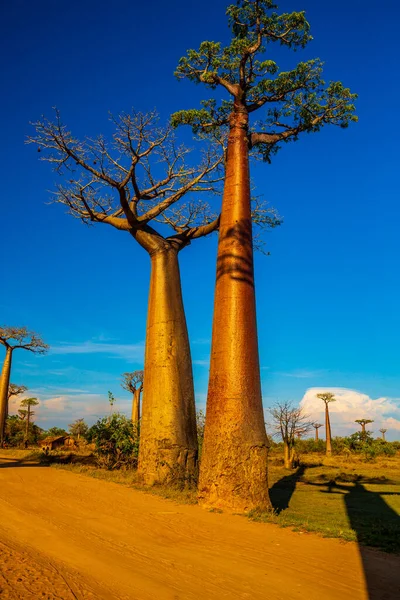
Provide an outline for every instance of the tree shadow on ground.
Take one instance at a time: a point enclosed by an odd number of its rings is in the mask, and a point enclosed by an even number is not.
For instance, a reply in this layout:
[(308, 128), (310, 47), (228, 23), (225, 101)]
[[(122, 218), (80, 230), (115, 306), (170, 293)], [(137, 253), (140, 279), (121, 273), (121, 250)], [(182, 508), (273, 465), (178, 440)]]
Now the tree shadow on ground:
[(295, 472), (280, 479), (270, 488), (269, 493), (271, 502), (276, 513), (278, 514), (288, 508), (292, 496), (296, 488), (298, 482), (304, 474), (306, 467), (302, 464)]
[(398, 600), (400, 596), (400, 556), (392, 556), (376, 551), (372, 547), (394, 553), (400, 554), (400, 516), (386, 502), (382, 496), (400, 495), (396, 492), (382, 491), (373, 491), (366, 489), (362, 482), (363, 478), (359, 475), (348, 485), (342, 485), (333, 480), (326, 483), (310, 483), (314, 485), (327, 487), (322, 493), (334, 493), (343, 495), (343, 499), (351, 528), (356, 534), (365, 577), (369, 600)]
[(49, 466), (43, 463), (39, 460), (19, 459), (14, 458), (10, 458), (0, 457), (0, 469), (5, 468), (29, 467), (36, 467)]

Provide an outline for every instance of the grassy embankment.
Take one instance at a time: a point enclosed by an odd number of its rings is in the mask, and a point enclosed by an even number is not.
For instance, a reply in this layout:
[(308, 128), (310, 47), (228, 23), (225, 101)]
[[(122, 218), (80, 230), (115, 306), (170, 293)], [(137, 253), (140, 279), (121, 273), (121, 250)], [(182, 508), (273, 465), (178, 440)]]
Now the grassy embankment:
[[(338, 456), (328, 459), (323, 456), (310, 454), (304, 457), (299, 468), (290, 472), (283, 469), (281, 456), (273, 453), (270, 460), (269, 478), (271, 499), (275, 510), (269, 513), (252, 512), (248, 515), (252, 520), (273, 523), (299, 531), (317, 533), (326, 537), (333, 537), (377, 547), (390, 552), (400, 552), (400, 457), (377, 458), (372, 462), (366, 462), (356, 456), (344, 457)], [(128, 486), (140, 491), (146, 491), (180, 503), (196, 503), (195, 490), (180, 490), (177, 486), (146, 488), (138, 484), (135, 471), (109, 471), (97, 468), (90, 456), (73, 456), (72, 462), (52, 462), (52, 466), (95, 478)], [(8, 450), (0, 452), (0, 456), (12, 456), (22, 461), (45, 459), (37, 452)], [(65, 460), (70, 455), (58, 453), (50, 459)]]

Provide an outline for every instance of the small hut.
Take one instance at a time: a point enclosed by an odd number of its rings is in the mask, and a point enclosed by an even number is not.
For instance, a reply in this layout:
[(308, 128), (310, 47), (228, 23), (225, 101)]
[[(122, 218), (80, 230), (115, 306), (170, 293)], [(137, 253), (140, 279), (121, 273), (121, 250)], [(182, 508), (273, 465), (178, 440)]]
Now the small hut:
[(74, 440), (69, 436), (56, 436), (54, 437), (47, 437), (39, 442), (40, 447), (46, 452), (64, 447), (65, 446), (70, 447), (74, 445)]

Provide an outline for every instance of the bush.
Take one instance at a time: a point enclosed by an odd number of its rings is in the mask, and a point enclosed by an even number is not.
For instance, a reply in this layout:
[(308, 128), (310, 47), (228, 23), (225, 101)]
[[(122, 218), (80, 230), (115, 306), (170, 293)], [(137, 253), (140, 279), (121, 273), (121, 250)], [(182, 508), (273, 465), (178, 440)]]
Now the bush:
[[(18, 415), (9, 415), (6, 420), (5, 435), (5, 441), (8, 446), (15, 447), (23, 446), (25, 439), (26, 425), (26, 421), (21, 419)], [(40, 428), (31, 422), (29, 426), (28, 436), (27, 440), (29, 445), (36, 445), (41, 434)]]
[(126, 416), (119, 413), (114, 413), (109, 417), (105, 417), (97, 421), (87, 432), (86, 438), (89, 443), (94, 443), (95, 447), (95, 453), (99, 466), (107, 469), (136, 468), (139, 448), (139, 428), (129, 419)]

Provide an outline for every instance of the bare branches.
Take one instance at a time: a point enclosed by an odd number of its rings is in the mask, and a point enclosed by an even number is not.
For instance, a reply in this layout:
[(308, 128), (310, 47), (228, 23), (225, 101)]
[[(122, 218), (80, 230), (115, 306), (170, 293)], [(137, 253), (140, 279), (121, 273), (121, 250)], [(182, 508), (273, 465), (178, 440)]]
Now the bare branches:
[(143, 388), (144, 370), (138, 370), (133, 372), (127, 372), (123, 373), (122, 378), (122, 382), (121, 384), (122, 388), (132, 393), (134, 393), (138, 388), (141, 392)]
[(277, 402), (269, 411), (273, 419), (274, 424), (275, 434), (279, 434), (284, 442), (290, 446), (293, 446), (295, 441), (296, 436), (302, 436), (309, 432), (313, 426), (313, 422), (309, 420), (309, 415), (305, 414), (301, 407), (295, 407), (289, 402)]
[(48, 351), (49, 347), (41, 338), (37, 333), (30, 331), (25, 327), (16, 327), (0, 326), (0, 343), (7, 348), (11, 348), (13, 350), (17, 348), (25, 349), (37, 354), (44, 354)]
[(8, 400), (13, 397), (16, 396), (20, 395), (27, 391), (27, 387), (23, 385), (19, 385), (12, 383), (9, 384), (8, 393)]
[[(172, 126), (159, 127), (157, 114), (153, 112), (146, 114), (134, 112), (111, 119), (115, 127), (115, 132), (110, 143), (102, 136), (82, 141), (75, 139), (62, 123), (57, 110), (55, 122), (44, 119), (34, 124), (37, 136), (29, 138), (27, 143), (34, 143), (43, 154), (41, 159), (51, 163), (64, 180), (54, 195), (54, 201), (67, 207), (68, 213), (87, 224), (106, 223), (118, 229), (130, 232), (141, 243), (136, 231), (145, 230), (150, 221), (157, 219), (189, 193), (217, 192), (223, 175), (217, 171), (223, 161), (223, 153), (217, 144), (209, 145), (198, 165), (189, 161), (190, 149), (178, 144)], [(173, 213), (160, 221), (169, 225), (169, 220), (174, 218)], [(189, 220), (183, 229), (196, 224)], [(173, 208), (183, 214), (184, 209)]]

